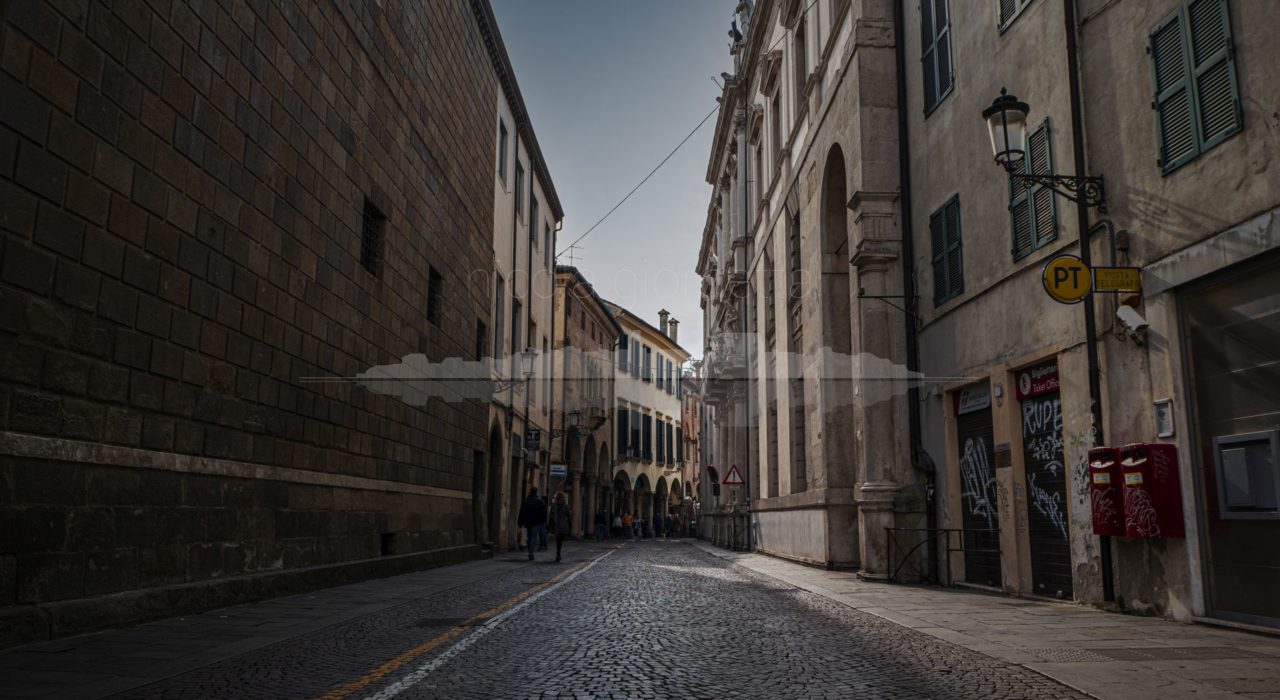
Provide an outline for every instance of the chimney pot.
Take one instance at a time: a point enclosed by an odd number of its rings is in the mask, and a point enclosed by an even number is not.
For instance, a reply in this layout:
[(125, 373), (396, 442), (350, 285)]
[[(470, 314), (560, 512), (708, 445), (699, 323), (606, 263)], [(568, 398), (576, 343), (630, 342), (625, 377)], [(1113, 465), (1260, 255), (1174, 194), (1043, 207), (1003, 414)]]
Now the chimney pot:
[(674, 318), (670, 318), (668, 322), (668, 327), (669, 329), (668, 336), (673, 343), (678, 343), (678, 329), (679, 321)]
[(668, 318), (670, 314), (667, 310), (663, 309), (658, 312), (660, 324), (659, 322), (659, 330), (664, 335), (668, 335)]

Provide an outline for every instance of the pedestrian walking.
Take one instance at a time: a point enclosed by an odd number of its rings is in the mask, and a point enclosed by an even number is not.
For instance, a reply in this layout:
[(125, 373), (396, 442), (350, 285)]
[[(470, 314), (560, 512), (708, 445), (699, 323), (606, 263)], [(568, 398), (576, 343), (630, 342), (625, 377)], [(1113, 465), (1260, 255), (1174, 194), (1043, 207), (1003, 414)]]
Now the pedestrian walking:
[(596, 542), (603, 541), (607, 525), (607, 518), (605, 512), (602, 510), (597, 510), (594, 523), (595, 527)]
[(634, 539), (634, 518), (629, 512), (623, 516), (622, 521), (623, 529), (627, 540)]
[(526, 528), (526, 535), (528, 554), (528, 559), (533, 561), (535, 546), (539, 539), (545, 542), (546, 532), (547, 511), (545, 503), (537, 494), (537, 488), (533, 487), (522, 504), (518, 516), (518, 526)]
[(671, 513), (664, 516), (664, 530), (667, 534), (668, 537), (677, 537), (678, 533), (675, 527), (675, 522)]
[(621, 515), (617, 513), (615, 513), (612, 524), (612, 537), (619, 540), (622, 536), (623, 526), (623, 521)]
[(558, 491), (553, 500), (550, 515), (550, 526), (555, 538), (556, 548), (556, 563), (561, 561), (563, 543), (570, 535), (572, 514), (563, 491)]

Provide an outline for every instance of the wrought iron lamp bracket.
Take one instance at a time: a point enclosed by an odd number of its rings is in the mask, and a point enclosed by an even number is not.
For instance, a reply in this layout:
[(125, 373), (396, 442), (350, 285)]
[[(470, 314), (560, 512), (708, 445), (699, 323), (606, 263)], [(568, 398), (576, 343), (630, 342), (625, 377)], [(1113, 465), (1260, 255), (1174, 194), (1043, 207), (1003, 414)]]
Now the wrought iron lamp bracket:
[(1105, 189), (1102, 177), (1050, 174), (1020, 173), (1009, 173), (1011, 181), (1032, 185), (1042, 185), (1075, 202), (1081, 202), (1102, 212), (1106, 211)]

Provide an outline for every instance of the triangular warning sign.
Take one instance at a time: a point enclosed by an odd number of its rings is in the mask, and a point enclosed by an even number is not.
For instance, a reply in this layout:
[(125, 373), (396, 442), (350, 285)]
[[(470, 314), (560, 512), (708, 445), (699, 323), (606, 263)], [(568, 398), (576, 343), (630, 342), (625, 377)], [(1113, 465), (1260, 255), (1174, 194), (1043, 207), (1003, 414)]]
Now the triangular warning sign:
[(736, 465), (732, 465), (729, 471), (722, 482), (723, 485), (732, 486), (738, 486), (745, 485), (745, 482)]

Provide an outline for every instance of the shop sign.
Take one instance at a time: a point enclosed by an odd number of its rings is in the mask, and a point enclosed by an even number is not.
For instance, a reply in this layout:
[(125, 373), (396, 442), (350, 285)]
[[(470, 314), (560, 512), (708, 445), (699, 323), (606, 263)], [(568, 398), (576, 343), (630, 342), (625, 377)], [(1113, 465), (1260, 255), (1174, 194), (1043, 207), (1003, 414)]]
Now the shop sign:
[(549, 474), (551, 478), (557, 478), (564, 479), (567, 475), (567, 465), (563, 464), (552, 464), (550, 467)]
[(1141, 269), (1136, 267), (1093, 267), (1093, 287), (1095, 291), (1111, 293), (1132, 292), (1141, 292)]
[(956, 414), (961, 415), (985, 409), (990, 406), (990, 393), (988, 385), (984, 383), (960, 389), (956, 395)]
[(1052, 299), (1061, 303), (1068, 304), (1078, 303), (1089, 295), (1093, 285), (1093, 280), (1090, 268), (1077, 256), (1064, 254), (1051, 259), (1045, 264), (1042, 274), (1042, 281), (1045, 290)]
[(1017, 371), (1017, 399), (1023, 400), (1056, 391), (1060, 388), (1057, 359), (1032, 367)]

